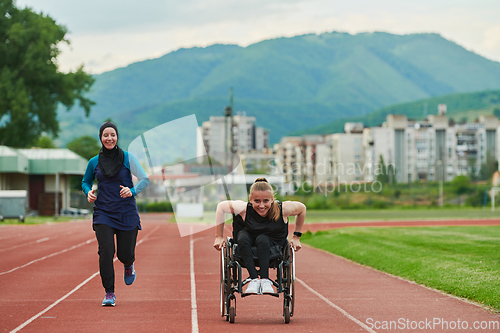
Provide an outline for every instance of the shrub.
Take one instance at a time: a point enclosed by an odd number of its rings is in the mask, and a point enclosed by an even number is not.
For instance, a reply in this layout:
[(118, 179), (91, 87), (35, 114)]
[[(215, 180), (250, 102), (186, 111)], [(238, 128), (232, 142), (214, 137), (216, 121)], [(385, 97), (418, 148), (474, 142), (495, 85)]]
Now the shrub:
[(385, 209), (389, 208), (389, 204), (387, 202), (379, 200), (373, 202), (371, 207), (375, 209)]
[(330, 202), (329, 202), (325, 196), (318, 195), (314, 195), (307, 201), (306, 205), (308, 209), (315, 209), (317, 210), (330, 209), (334, 208), (334, 205)]
[[(171, 203), (168, 201), (159, 201), (161, 202), (147, 203), (142, 202), (140, 206), (138, 203), (139, 209), (141, 212), (144, 207), (147, 212), (173, 212), (173, 208)], [(145, 207), (144, 206), (144, 205), (145, 203)]]

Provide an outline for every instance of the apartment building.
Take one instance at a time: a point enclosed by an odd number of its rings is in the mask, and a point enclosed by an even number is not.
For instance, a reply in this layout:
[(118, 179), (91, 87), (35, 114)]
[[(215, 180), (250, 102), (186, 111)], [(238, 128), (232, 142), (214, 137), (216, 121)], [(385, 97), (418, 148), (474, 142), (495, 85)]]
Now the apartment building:
[(363, 123), (346, 123), (344, 127), (344, 133), (338, 133), (330, 135), (331, 147), (331, 154), (332, 170), (330, 179), (336, 183), (349, 183), (364, 180), (365, 158), (365, 153), (363, 149)]
[(275, 160), (275, 174), (285, 175), (285, 181), (288, 183), (301, 183), (303, 179), (303, 174), (302, 167), (304, 163), (303, 160), (303, 153), (301, 148), (302, 138), (300, 137), (283, 137), (280, 141), (280, 143), (274, 146)]
[[(267, 129), (255, 126), (256, 118), (247, 116), (241, 113), (234, 116), (232, 125), (230, 122), (230, 118), (215, 116), (210, 117), (209, 121), (205, 121), (200, 128), (201, 137), (198, 141), (199, 148), (204, 146), (206, 152), (210, 155), (215, 155), (233, 150), (236, 153), (245, 153), (250, 151), (267, 149), (269, 146), (269, 134)], [(231, 124), (233, 136), (232, 141), (230, 136), (231, 130)]]
[(323, 182), (346, 183), (364, 181), (373, 182), (383, 170), (389, 170), (389, 180), (394, 182), (433, 181), (445, 180), (450, 181), (458, 175), (479, 175), (481, 166), (498, 160), (500, 147), (498, 134), (499, 126), (498, 118), (491, 116), (481, 116), (475, 123), (459, 124), (450, 124), (447, 116), (442, 113), (437, 115), (430, 115), (427, 120), (418, 121), (412, 120), (403, 115), (388, 115), (385, 122), (380, 127), (363, 128), (363, 123), (345, 123), (344, 132), (327, 135), (310, 135), (299, 137), (285, 137), (275, 147), (277, 170), (286, 176), (286, 181), (298, 184), (305, 182), (315, 186)]
[(488, 159), (498, 160), (498, 140), (497, 135), (498, 121), (496, 117), (486, 116), (480, 117), (479, 121), (475, 123), (449, 125), (448, 118), (444, 115), (430, 115), (427, 120), (421, 121), (408, 120), (406, 116), (396, 115), (387, 115), (387, 121), (380, 127), (370, 128), (364, 130), (363, 144), (365, 156), (368, 162), (364, 175), (366, 181), (373, 181), (381, 170), (380, 163), (382, 155), (385, 166), (390, 165), (396, 171), (394, 175), (396, 182), (409, 182), (419, 180), (427, 180), (434, 181), (443, 180), (450, 181), (457, 175), (473, 173), (477, 175), (482, 164), (486, 163)]

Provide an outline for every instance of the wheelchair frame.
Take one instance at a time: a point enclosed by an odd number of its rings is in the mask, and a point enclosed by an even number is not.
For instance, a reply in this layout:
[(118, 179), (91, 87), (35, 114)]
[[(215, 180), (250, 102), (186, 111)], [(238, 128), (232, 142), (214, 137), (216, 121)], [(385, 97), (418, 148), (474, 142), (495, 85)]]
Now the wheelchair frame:
[[(251, 281), (249, 277), (242, 281), (242, 265), (240, 262), (241, 258), (235, 256), (235, 245), (232, 238), (227, 237), (227, 241), (221, 250), (220, 269), (220, 287), (221, 309), (221, 316), (231, 323), (234, 323), (236, 314), (236, 298), (235, 293), (240, 293), (242, 298), (254, 294), (247, 294), (242, 292), (242, 287)], [(287, 325), (294, 313), (295, 307), (295, 252), (289, 243), (280, 251), (279, 258), (270, 261), (269, 269), (277, 269), (277, 279), (272, 281), (274, 286), (277, 288), (277, 293), (269, 294), (279, 298), (279, 294), (283, 293), (283, 313), (284, 321)]]

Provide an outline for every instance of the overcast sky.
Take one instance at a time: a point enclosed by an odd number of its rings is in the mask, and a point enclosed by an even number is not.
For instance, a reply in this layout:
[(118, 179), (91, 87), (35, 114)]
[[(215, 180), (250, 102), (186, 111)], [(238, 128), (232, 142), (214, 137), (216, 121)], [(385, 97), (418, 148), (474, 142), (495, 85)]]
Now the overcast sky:
[(399, 34), (430, 32), (437, 33), (454, 42), (489, 59), (500, 62), (500, 0), (273, 0), (67, 0), (17, 0), (17, 7), (28, 6), (55, 19), (58, 24), (65, 25), (69, 31), (67, 38), (72, 42), (69, 47), (61, 46), (62, 53), (58, 58), (61, 71), (76, 70), (82, 63), (88, 72), (95, 74), (121, 67), (137, 61), (159, 57), (182, 47), (207, 46), (216, 43), (235, 44), (246, 46), (262, 40), (285, 36), (336, 31), (352, 33), (380, 31)]

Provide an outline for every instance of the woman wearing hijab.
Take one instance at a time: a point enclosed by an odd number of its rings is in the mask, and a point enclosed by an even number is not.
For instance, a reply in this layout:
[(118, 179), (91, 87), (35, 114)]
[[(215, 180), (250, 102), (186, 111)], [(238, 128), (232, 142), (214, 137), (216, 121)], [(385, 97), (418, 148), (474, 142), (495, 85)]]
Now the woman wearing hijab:
[[(103, 306), (114, 306), (116, 298), (114, 292), (114, 284), (115, 276), (113, 262), (115, 251), (114, 235), (116, 235), (117, 251), (117, 257), (124, 265), (124, 280), (126, 285), (130, 285), (134, 282), (136, 275), (134, 267), (135, 255), (135, 249), (138, 231), (142, 229), (135, 199), (134, 197), (149, 185), (149, 179), (137, 159), (133, 154), (123, 150), (117, 145), (118, 137), (118, 131), (116, 125), (111, 122), (105, 122), (100, 128), (99, 135), (102, 146), (100, 153), (89, 161), (82, 182), (82, 188), (90, 203), (94, 202), (93, 227), (98, 243), (99, 264), (101, 280), (106, 293), (105, 297), (102, 303)], [(98, 182), (98, 193), (91, 188), (95, 178)], [(132, 174), (139, 180), (135, 187), (132, 179)]]

